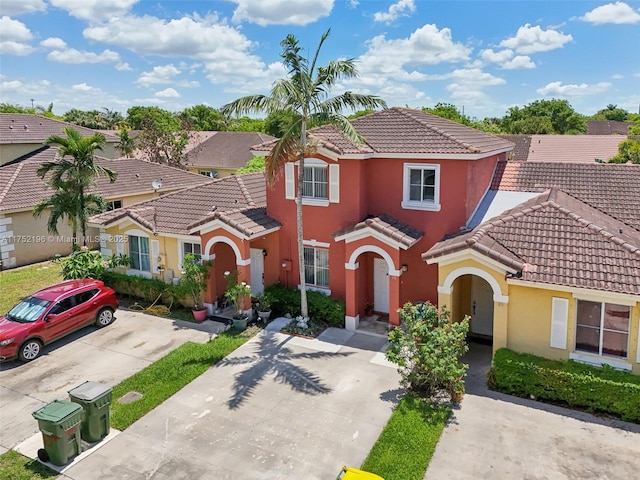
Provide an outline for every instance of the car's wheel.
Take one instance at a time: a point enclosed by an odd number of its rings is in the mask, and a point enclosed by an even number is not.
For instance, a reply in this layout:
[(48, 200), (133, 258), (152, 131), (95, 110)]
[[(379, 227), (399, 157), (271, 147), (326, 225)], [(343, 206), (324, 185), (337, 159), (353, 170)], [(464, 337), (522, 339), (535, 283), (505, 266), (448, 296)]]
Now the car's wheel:
[(42, 347), (42, 343), (38, 340), (34, 339), (30, 339), (23, 343), (19, 351), (19, 359), (24, 362), (29, 362), (33, 360), (39, 356), (41, 352)]
[(96, 326), (101, 327), (99, 328), (105, 327), (112, 323), (114, 319), (114, 311), (110, 308), (102, 308), (98, 313), (96, 317), (96, 323), (95, 321)]

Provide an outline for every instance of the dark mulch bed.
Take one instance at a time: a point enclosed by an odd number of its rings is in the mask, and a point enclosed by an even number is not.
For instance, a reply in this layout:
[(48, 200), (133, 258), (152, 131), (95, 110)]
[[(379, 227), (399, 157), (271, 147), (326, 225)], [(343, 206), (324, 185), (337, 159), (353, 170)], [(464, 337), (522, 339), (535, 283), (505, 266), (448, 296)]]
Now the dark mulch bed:
[(320, 335), (323, 331), (330, 327), (329, 325), (323, 322), (319, 322), (311, 320), (308, 323), (308, 328), (304, 328), (298, 327), (295, 318), (290, 323), (281, 330), (282, 333), (287, 333), (293, 335), (311, 339), (315, 338)]

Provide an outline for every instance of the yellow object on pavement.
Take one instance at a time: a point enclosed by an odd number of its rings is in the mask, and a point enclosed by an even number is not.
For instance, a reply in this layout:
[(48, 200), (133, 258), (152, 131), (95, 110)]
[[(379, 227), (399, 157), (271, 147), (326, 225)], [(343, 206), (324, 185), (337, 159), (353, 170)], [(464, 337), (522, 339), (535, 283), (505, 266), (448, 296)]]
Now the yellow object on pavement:
[(375, 474), (349, 467), (343, 466), (341, 471), (336, 480), (384, 480), (383, 478)]

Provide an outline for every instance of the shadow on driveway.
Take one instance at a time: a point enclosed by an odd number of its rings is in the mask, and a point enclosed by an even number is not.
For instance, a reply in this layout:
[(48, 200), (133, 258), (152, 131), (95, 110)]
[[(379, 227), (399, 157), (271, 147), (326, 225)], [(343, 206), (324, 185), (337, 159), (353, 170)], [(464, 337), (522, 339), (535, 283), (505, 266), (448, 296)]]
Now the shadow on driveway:
[(243, 365), (247, 365), (246, 369), (236, 375), (233, 387), (234, 393), (227, 403), (230, 409), (237, 409), (253, 394), (257, 386), (264, 380), (267, 375), (275, 375), (275, 380), (283, 384), (289, 385), (293, 390), (310, 395), (326, 394), (331, 392), (331, 388), (326, 385), (322, 378), (313, 372), (294, 363), (297, 359), (323, 359), (349, 356), (352, 352), (307, 352), (295, 353), (285, 345), (294, 337), (281, 335), (265, 332), (254, 346), (255, 354), (246, 356), (226, 358), (217, 363), (219, 367)]

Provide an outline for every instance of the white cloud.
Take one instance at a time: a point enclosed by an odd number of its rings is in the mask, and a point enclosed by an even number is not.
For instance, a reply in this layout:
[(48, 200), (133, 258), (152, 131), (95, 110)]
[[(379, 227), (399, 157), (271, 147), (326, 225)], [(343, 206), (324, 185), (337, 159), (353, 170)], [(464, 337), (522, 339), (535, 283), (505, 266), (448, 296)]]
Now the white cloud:
[(374, 13), (374, 21), (379, 22), (383, 22), (389, 24), (396, 20), (401, 16), (408, 16), (408, 12), (415, 12), (415, 5), (414, 0), (399, 0), (398, 2), (390, 6), (387, 12), (378, 12)]
[(638, 72), (634, 74), (634, 77), (636, 77), (640, 78), (640, 72)]
[(528, 54), (553, 50), (561, 48), (567, 43), (574, 39), (570, 34), (566, 35), (553, 29), (544, 30), (539, 26), (531, 26), (529, 23), (519, 28), (515, 36), (502, 41), (499, 46), (511, 49), (520, 54)]
[(358, 0), (349, 0), (349, 3), (348, 1), (350, 8), (355, 9), (359, 4)]
[(178, 98), (181, 96), (180, 95), (175, 89), (171, 88), (167, 88), (163, 90), (155, 93), (155, 96), (161, 98)]
[(0, 41), (0, 53), (8, 55), (24, 56), (29, 54), (33, 51), (33, 47), (28, 43), (32, 38), (32, 34), (25, 24), (19, 21), (12, 19), (7, 16), (0, 17), (0, 30), (1, 34)]
[(90, 86), (85, 83), (80, 83), (82, 84), (77, 84), (72, 86), (72, 90), (82, 92), (99, 91), (99, 89), (95, 87)]
[(486, 62), (495, 63), (503, 63), (508, 61), (514, 56), (514, 52), (510, 49), (506, 49), (496, 52), (491, 49), (487, 49), (480, 52), (480, 58)]
[(334, 0), (230, 0), (238, 5), (232, 17), (234, 22), (240, 22), (244, 20), (261, 26), (276, 25), (294, 25), (303, 26), (314, 22), (321, 18), (330, 15), (334, 5)]
[(46, 11), (46, 3), (42, 0), (3, 0), (0, 3), (0, 15), (6, 15), (13, 16), (28, 13), (33, 13)]
[(621, 74), (613, 74), (611, 78), (615, 80), (623, 79), (625, 77)]
[(590, 85), (585, 83), (579, 84), (571, 84), (563, 85), (560, 81), (548, 83), (545, 87), (537, 89), (536, 92), (541, 95), (547, 97), (551, 96), (564, 97), (575, 97), (598, 94), (605, 92), (611, 87), (611, 83), (607, 82), (602, 82)]
[(135, 83), (148, 87), (155, 84), (166, 84), (172, 82), (173, 77), (178, 75), (182, 72), (172, 64), (170, 64), (163, 66), (155, 66), (152, 71), (142, 73)]
[(525, 55), (518, 55), (512, 59), (502, 64), (501, 68), (506, 70), (521, 69), (532, 69), (536, 67), (536, 64), (532, 61), (530, 57)]
[(0, 82), (0, 90), (2, 97), (2, 102), (5, 102), (9, 98), (25, 98), (42, 97), (49, 94), (50, 86), (50, 82), (46, 80), (23, 82), (19, 80), (8, 80)]
[(40, 45), (45, 48), (53, 50), (64, 50), (67, 46), (66, 42), (60, 38), (56, 37), (50, 37), (40, 42)]
[(121, 71), (133, 71), (133, 68), (126, 62), (122, 63), (118, 63), (115, 67), (116, 70)]
[(125, 15), (138, 0), (50, 0), (52, 5), (65, 11), (71, 16), (81, 19), (93, 22), (100, 21), (104, 21)]
[(625, 2), (616, 1), (618, 2), (598, 6), (578, 19), (597, 25), (608, 24), (633, 24), (640, 23), (640, 12), (635, 10)]
[(60, 63), (69, 64), (88, 64), (111, 63), (119, 62), (120, 58), (118, 53), (108, 49), (106, 49), (99, 53), (78, 50), (73, 48), (66, 48), (62, 49), (53, 49), (47, 56), (48, 60)]

